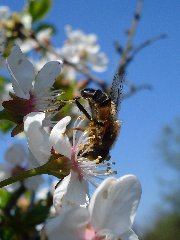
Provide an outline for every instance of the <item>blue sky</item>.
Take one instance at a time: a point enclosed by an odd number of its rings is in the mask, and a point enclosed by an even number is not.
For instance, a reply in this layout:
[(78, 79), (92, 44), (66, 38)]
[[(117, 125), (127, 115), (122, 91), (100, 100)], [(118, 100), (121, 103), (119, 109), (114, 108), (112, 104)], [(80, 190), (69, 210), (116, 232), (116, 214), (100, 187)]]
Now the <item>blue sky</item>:
[[(180, 36), (180, 2), (177, 0), (171, 1), (155, 0), (147, 1), (144, 2), (142, 18), (139, 24), (135, 38), (134, 45), (138, 45), (145, 40), (161, 33), (168, 33), (168, 38), (160, 41), (152, 45), (141, 52), (131, 64), (128, 69), (127, 78), (137, 84), (150, 83), (153, 87), (153, 91), (142, 91), (123, 102), (119, 118), (122, 120), (122, 129), (118, 140), (112, 151), (112, 159), (117, 162), (116, 166), (118, 171), (118, 176), (130, 173), (137, 175), (142, 183), (143, 192), (142, 199), (137, 215), (137, 222), (143, 225), (145, 219), (152, 220), (155, 213), (154, 205), (161, 204), (160, 192), (163, 191), (158, 183), (159, 177), (170, 178), (172, 174), (169, 170), (164, 167), (160, 158), (156, 144), (163, 126), (168, 123), (172, 123), (175, 118), (179, 116), (180, 112), (179, 102), (180, 94)], [(114, 49), (113, 44), (114, 40), (118, 40), (122, 45), (125, 41), (126, 37), (124, 33), (129, 26), (132, 18), (136, 2), (135, 0), (113, 0), (109, 1), (99, 0), (80, 0), (76, 1), (64, 0), (54, 0), (52, 8), (46, 20), (55, 24), (58, 30), (58, 34), (54, 39), (54, 45), (61, 46), (65, 37), (64, 32), (64, 25), (69, 24), (75, 28), (79, 28), (88, 33), (96, 33), (99, 39), (102, 49), (107, 55), (109, 59), (109, 67), (107, 71), (99, 76), (105, 79), (110, 83), (113, 75), (116, 69), (119, 58)], [(19, 1), (13, 0), (9, 1), (1, 0), (1, 5), (7, 5), (13, 10), (21, 10), (26, 1)]]

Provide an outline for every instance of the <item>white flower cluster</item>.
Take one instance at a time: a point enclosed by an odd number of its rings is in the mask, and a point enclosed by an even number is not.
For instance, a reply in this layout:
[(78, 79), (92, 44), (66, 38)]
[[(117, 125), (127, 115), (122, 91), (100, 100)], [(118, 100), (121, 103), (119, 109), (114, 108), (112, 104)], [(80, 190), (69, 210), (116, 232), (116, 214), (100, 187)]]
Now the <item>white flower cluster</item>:
[(100, 46), (97, 41), (97, 36), (94, 34), (86, 34), (78, 29), (74, 31), (70, 25), (65, 27), (66, 39), (62, 47), (54, 48), (51, 44), (51, 40), (53, 32), (52, 28), (50, 27), (36, 31), (33, 30), (33, 25), (32, 16), (25, 11), (21, 13), (12, 12), (7, 6), (0, 6), (0, 65), (1, 67), (5, 66), (5, 62), (3, 56), (7, 44), (8, 47), (8, 40), (11, 43), (13, 37), (14, 44), (21, 46), (21, 50), (25, 53), (28, 53), (34, 50), (40, 53), (41, 56), (39, 60), (38, 58), (32, 60), (35, 66), (38, 70), (48, 61), (52, 61), (56, 59), (57, 55), (65, 60), (65, 65), (62, 73), (66, 79), (75, 80), (78, 72), (87, 67), (94, 71), (98, 72), (102, 72), (106, 70), (108, 63), (108, 59), (104, 52), (100, 52)]
[[(0, 6), (0, 24), (1, 28), (0, 37), (0, 45), (3, 41), (5, 44), (6, 40), (6, 37), (10, 37), (12, 33), (11, 32), (9, 28), (11, 25), (16, 24), (16, 20), (17, 21), (21, 23), (23, 27), (23, 31), (25, 31), (25, 34), (29, 32), (31, 32), (32, 26), (32, 19), (31, 15), (26, 12), (24, 12), (21, 14), (11, 12), (11, 10), (6, 6)], [(46, 30), (40, 30), (36, 35), (37, 42), (32, 38), (21, 38), (20, 36), (16, 36), (15, 43), (21, 46), (22, 51), (26, 53), (34, 49), (39, 47), (39, 44), (43, 44), (47, 43), (50, 39), (52, 34), (52, 29), (48, 28), (44, 29)], [(14, 31), (14, 29), (11, 30)]]
[(94, 71), (98, 71), (101, 72), (106, 70), (108, 62), (108, 60), (105, 54), (101, 52), (100, 51), (100, 47), (97, 43), (97, 36), (94, 34), (86, 34), (80, 30), (72, 30), (72, 27), (68, 25), (67, 27), (66, 25), (65, 31), (67, 36), (67, 40), (66, 40), (64, 45), (60, 50), (61, 55), (68, 61), (73, 64), (76, 64), (80, 66), (78, 67), (82, 67), (85, 65), (90, 65)]
[[(22, 117), (23, 129), (27, 139), (29, 150), (34, 159), (26, 155), (21, 145), (13, 145), (7, 151), (5, 158), (7, 161), (12, 163), (10, 169), (6, 171), (6, 175), (0, 172), (1, 179), (7, 178), (11, 174), (19, 168), (29, 168), (21, 162), (28, 158), (28, 166), (50, 166), (49, 170), (59, 176), (63, 173), (62, 169), (58, 167), (57, 163), (63, 162), (68, 172), (60, 183), (56, 187), (53, 197), (53, 202), (56, 212), (56, 217), (47, 221), (42, 231), (42, 239), (59, 240), (119, 240), (137, 240), (138, 238), (131, 228), (134, 220), (141, 194), (141, 186), (137, 178), (132, 175), (127, 175), (118, 179), (111, 177), (106, 178), (97, 188), (91, 198), (89, 192), (89, 182), (97, 186), (95, 179), (101, 179), (113, 173), (109, 169), (109, 163), (102, 162), (97, 159), (89, 159), (86, 154), (89, 150), (93, 151), (90, 139), (89, 129), (83, 129), (82, 126), (84, 119), (79, 116), (74, 123), (72, 128), (68, 129), (68, 125), (72, 122), (69, 115), (55, 122), (48, 118), (45, 110), (49, 108), (54, 109), (54, 101), (60, 92), (49, 90), (61, 72), (62, 66), (62, 62), (58, 60), (46, 63), (42, 69), (36, 74), (35, 74), (33, 65), (23, 54), (18, 46), (14, 46), (7, 60), (7, 63), (9, 71), (12, 77), (12, 84), (14, 92), (10, 94), (11, 98), (9, 101), (4, 101), (3, 106), (14, 114)], [(83, 51), (83, 48), (87, 50), (87, 56), (96, 53), (99, 49), (94, 35), (91, 35), (86, 38), (81, 31), (73, 32), (68, 28), (68, 35), (73, 47), (78, 46), (78, 51)], [(37, 183), (31, 182), (31, 178), (24, 181), (28, 188), (37, 187)], [(71, 137), (67, 136), (69, 132), (73, 133)], [(89, 43), (89, 48), (84, 46)], [(64, 48), (64, 53), (68, 50)], [(45, 123), (49, 123), (49, 128)], [(83, 39), (81, 42), (79, 38)]]
[[(5, 156), (5, 162), (4, 164), (0, 163), (0, 181), (1, 181), (10, 177), (18, 174), (28, 169), (30, 169), (35, 166), (34, 165), (34, 161), (33, 157), (30, 153), (26, 153), (25, 147), (21, 144), (17, 143), (15, 143), (9, 147), (6, 151)], [(24, 183), (25, 187), (31, 191), (35, 191), (38, 187), (43, 182), (43, 178), (40, 176), (34, 176), (36, 177), (26, 179)], [(5, 187), (8, 191), (12, 192), (19, 188), (20, 184), (21, 183), (17, 182)]]
[[(45, 62), (54, 60), (57, 55), (61, 56), (62, 59), (64, 59), (65, 63), (62, 73), (65, 79), (75, 80), (77, 76), (77, 70), (81, 70), (85, 67), (88, 67), (93, 70), (97, 72), (102, 72), (106, 70), (108, 63), (108, 59), (104, 52), (100, 52), (100, 46), (97, 42), (97, 36), (94, 34), (86, 34), (80, 30), (73, 30), (71, 26), (65, 26), (65, 31), (67, 38), (64, 42), (64, 46), (57, 48), (53, 48), (51, 52), (46, 52), (42, 59), (38, 61), (33, 61), (37, 69), (40, 69), (45, 63)], [(37, 39), (42, 43), (46, 37), (49, 40), (51, 36), (47, 29), (46, 32), (42, 32), (37, 35)], [(27, 43), (27, 45), (32, 48), (32, 44)], [(23, 44), (23, 51), (25, 50)]]

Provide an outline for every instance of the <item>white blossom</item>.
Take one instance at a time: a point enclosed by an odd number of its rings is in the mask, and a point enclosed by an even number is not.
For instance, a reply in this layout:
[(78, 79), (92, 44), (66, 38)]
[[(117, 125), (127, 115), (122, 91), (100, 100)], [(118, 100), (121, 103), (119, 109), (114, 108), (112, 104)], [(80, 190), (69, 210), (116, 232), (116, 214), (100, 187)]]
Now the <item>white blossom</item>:
[(58, 240), (60, 235), (62, 240), (120, 240), (138, 240), (138, 238), (131, 228), (132, 226), (141, 195), (141, 186), (136, 176), (130, 175), (126, 175), (118, 179), (116, 179), (111, 177), (104, 180), (94, 193), (91, 199), (89, 206), (86, 208), (76, 207), (69, 210), (62, 214), (62, 213), (53, 219), (49, 220), (45, 226), (44, 233), (48, 238), (50, 240)]
[(61, 200), (58, 205), (54, 207), (60, 211), (63, 211), (72, 207), (75, 205), (87, 206), (89, 202), (88, 183), (89, 182), (96, 186), (96, 184), (93, 179), (98, 177), (98, 179), (102, 176), (106, 176), (110, 174), (109, 168), (109, 164), (101, 163), (100, 164), (99, 159), (90, 160), (83, 155), (90, 150), (92, 146), (91, 147), (88, 131), (82, 131), (81, 133), (76, 129), (79, 129), (83, 120), (82, 118), (77, 118), (72, 129), (73, 132), (72, 143), (70, 141), (66, 132), (66, 126), (71, 122), (71, 117), (67, 116), (62, 119), (56, 124), (54, 126), (49, 134), (43, 127), (43, 120), (45, 117), (45, 113), (30, 113), (25, 117), (24, 126), (24, 130), (27, 137), (28, 143), (30, 150), (35, 157), (39, 165), (42, 165), (48, 162), (51, 155), (51, 149), (55, 150), (55, 153), (65, 157), (67, 163), (70, 167), (71, 171), (69, 175), (64, 178), (58, 186), (55, 191), (54, 197), (54, 201), (55, 205), (56, 205), (56, 197)]
[(5, 86), (4, 84), (2, 92), (0, 92), (0, 110), (3, 110), (2, 103), (4, 101), (5, 101), (9, 100), (10, 96), (9, 98), (9, 92), (12, 92), (13, 94), (13, 90), (12, 83), (5, 83)]
[(0, 6), (0, 21), (5, 21), (10, 17), (11, 13), (11, 12), (8, 6)]
[(4, 101), (2, 104), (4, 108), (14, 112), (23, 119), (24, 116), (31, 112), (48, 110), (47, 109), (54, 101), (60, 93), (60, 91), (49, 91), (56, 79), (59, 75), (61, 71), (62, 66), (62, 62), (60, 60), (56, 61), (51, 61), (45, 64), (43, 68), (35, 75), (35, 70), (32, 64), (23, 54), (18, 46), (13, 46), (11, 53), (7, 59), (7, 65), (10, 73), (12, 77), (12, 84), (14, 92), (14, 97), (8, 101)]
[(94, 34), (86, 34), (80, 30), (72, 30), (72, 26), (66, 26), (65, 31), (67, 36), (67, 40), (65, 42), (64, 46), (61, 48), (60, 53), (65, 59), (71, 63), (76, 65), (81, 68), (84, 66), (88, 65), (95, 71), (101, 72), (106, 70), (108, 62), (108, 60), (105, 54), (101, 52), (100, 51), (100, 47), (97, 43), (97, 36)]
[[(16, 44), (20, 45), (21, 46), (21, 50), (25, 53), (29, 52), (34, 49), (39, 48), (39, 45), (47, 46), (45, 45), (49, 44), (49, 42), (52, 35), (52, 29), (50, 28), (46, 28), (48, 29), (40, 30), (40, 31), (36, 33), (36, 37), (37, 41), (31, 38), (28, 38), (24, 40), (20, 39), (16, 39)], [(49, 59), (45, 57), (42, 58), (45, 58), (43, 62), (44, 62), (41, 66), (41, 67), (48, 61), (56, 60), (58, 58), (53, 55), (53, 58)]]
[(5, 30), (1, 28), (0, 31), (0, 68), (4, 68), (5, 66), (5, 59), (3, 55), (4, 55), (5, 48), (6, 40)]
[[(10, 177), (21, 173), (26, 170), (31, 169), (33, 164), (31, 155), (26, 153), (25, 149), (23, 145), (18, 143), (13, 143), (6, 151), (4, 157), (6, 164), (1, 164), (0, 169), (0, 181), (1, 181)], [(38, 187), (43, 181), (42, 177), (40, 176), (35, 176), (31, 178), (27, 178), (24, 182), (25, 187), (30, 190), (35, 191)], [(8, 191), (13, 191), (17, 189), (20, 185), (20, 184), (21, 183), (17, 182), (12, 184), (5, 187)]]

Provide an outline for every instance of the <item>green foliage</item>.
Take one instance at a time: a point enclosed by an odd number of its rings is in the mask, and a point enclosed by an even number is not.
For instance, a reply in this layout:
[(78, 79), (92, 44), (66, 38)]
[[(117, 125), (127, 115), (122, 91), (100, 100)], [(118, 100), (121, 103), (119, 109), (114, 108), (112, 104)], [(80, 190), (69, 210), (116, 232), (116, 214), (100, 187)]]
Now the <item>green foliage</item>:
[(10, 199), (11, 195), (9, 192), (3, 189), (0, 189), (0, 209), (5, 208)]
[(0, 131), (5, 134), (9, 132), (14, 125), (13, 123), (8, 120), (0, 120)]
[(0, 76), (0, 77), (0, 93), (3, 92), (5, 81), (6, 83), (5, 78), (6, 77)]
[(158, 146), (158, 150), (164, 162), (170, 167), (174, 170), (175, 174), (174, 179), (166, 179), (166, 185), (164, 185), (170, 189), (164, 196), (163, 194), (164, 206), (168, 204), (170, 207), (170, 213), (162, 214), (157, 220), (153, 228), (147, 232), (144, 236), (143, 240), (165, 240), (180, 239), (180, 188), (179, 190), (180, 168), (180, 118), (177, 118), (174, 123), (175, 124), (168, 125), (163, 128), (162, 135), (159, 142)]
[(143, 239), (144, 240), (167, 240), (180, 239), (180, 215), (173, 213), (175, 214), (169, 214), (159, 219), (156, 223), (154, 229), (153, 229), (146, 233)]
[(43, 18), (47, 14), (50, 9), (51, 5), (51, 0), (29, 0), (28, 7), (27, 5), (27, 10), (30, 14), (32, 17), (32, 21), (34, 22)]
[(32, 209), (31, 208), (26, 216), (25, 214), (23, 221), (28, 225), (37, 225), (43, 223), (48, 216), (49, 212), (49, 207), (45, 202), (41, 201), (38, 204), (34, 205)]
[(180, 118), (177, 118), (174, 122), (174, 124), (172, 125), (168, 125), (163, 128), (162, 135), (160, 142), (158, 145), (159, 150), (161, 155), (163, 156), (163, 160), (166, 161), (167, 164), (175, 170), (178, 171), (180, 170)]
[(40, 239), (38, 231), (35, 229), (38, 224), (44, 223), (47, 218), (49, 214), (49, 210), (52, 204), (52, 196), (49, 194), (47, 194), (47, 200), (42, 200), (36, 201), (33, 197), (33, 193), (26, 190), (23, 185), (12, 194), (0, 188), (0, 240), (11, 240), (36, 239)]
[(2, 237), (0, 239), (3, 240), (18, 240), (18, 239), (15, 235), (14, 237), (14, 233), (12, 229), (8, 228), (3, 228), (0, 233), (0, 237)]

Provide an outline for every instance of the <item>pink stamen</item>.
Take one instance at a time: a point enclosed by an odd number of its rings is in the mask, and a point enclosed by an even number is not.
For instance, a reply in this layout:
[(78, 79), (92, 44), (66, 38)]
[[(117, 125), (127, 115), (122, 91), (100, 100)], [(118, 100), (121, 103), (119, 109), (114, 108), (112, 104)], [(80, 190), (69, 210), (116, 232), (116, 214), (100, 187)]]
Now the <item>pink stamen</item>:
[(76, 150), (74, 146), (72, 146), (71, 151), (71, 155), (72, 169), (77, 172), (79, 176), (79, 180), (81, 181), (83, 177), (83, 175), (80, 167), (77, 161), (76, 160), (75, 156), (76, 154)]

